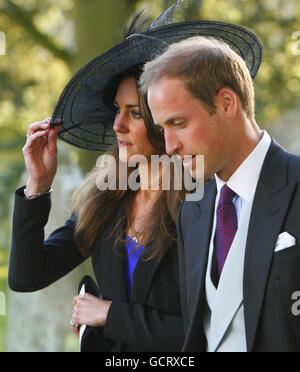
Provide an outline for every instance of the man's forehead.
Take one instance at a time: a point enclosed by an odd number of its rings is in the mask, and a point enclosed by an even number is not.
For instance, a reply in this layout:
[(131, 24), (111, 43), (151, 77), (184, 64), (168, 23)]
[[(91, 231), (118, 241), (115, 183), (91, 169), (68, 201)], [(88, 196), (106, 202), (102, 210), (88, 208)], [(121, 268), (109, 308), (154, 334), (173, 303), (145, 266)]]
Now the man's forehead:
[(181, 79), (177, 78), (169, 78), (165, 77), (157, 81), (150, 86), (148, 90), (148, 98), (149, 104), (153, 103), (157, 101), (161, 101), (165, 103), (172, 104), (172, 103), (176, 104), (178, 100), (182, 99), (183, 96), (187, 96), (188, 93)]
[(158, 78), (149, 86), (148, 91), (153, 90), (156, 88), (160, 87), (160, 88), (164, 87), (168, 87), (174, 85), (185, 87), (184, 86), (183, 80), (179, 77), (174, 76), (163, 76)]

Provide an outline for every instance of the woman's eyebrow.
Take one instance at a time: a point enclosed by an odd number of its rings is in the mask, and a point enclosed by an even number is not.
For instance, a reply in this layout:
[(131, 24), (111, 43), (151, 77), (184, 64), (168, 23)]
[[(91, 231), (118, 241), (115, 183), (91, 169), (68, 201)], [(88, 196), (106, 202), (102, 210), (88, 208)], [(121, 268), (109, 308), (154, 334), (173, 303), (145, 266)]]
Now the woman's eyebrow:
[[(137, 104), (127, 104), (126, 107), (128, 108), (132, 108), (139, 107), (139, 105)], [(114, 101), (114, 105), (119, 106), (118, 102), (116, 101)]]
[(129, 108), (139, 107), (139, 105), (137, 104), (127, 104), (126, 107)]

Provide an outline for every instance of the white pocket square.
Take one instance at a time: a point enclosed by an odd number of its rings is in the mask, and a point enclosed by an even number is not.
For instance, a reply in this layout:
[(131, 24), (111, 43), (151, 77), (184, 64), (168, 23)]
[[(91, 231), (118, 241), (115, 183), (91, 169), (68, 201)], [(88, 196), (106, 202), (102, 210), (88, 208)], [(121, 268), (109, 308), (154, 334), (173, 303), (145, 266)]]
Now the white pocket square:
[(288, 248), (290, 248), (296, 245), (296, 240), (293, 236), (286, 232), (284, 232), (278, 236), (278, 238), (275, 249), (275, 252), (278, 252)]

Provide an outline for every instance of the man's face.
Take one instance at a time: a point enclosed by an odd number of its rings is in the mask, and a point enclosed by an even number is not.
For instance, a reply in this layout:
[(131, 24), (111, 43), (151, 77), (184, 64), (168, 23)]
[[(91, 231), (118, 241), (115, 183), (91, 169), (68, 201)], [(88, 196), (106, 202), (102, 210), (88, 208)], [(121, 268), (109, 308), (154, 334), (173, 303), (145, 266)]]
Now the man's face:
[(148, 103), (153, 116), (154, 122), (163, 128), (166, 144), (166, 150), (169, 155), (177, 155), (183, 160), (185, 155), (189, 155), (193, 156), (193, 160), (188, 162), (183, 162), (184, 166), (189, 169), (194, 178), (198, 178), (196, 171), (196, 155), (204, 155), (205, 167), (204, 176), (207, 178), (218, 172), (223, 168), (226, 161), (225, 151), (227, 132), (221, 110), (217, 109), (215, 114), (211, 115), (199, 100), (195, 98), (188, 92), (181, 79), (177, 78), (163, 78), (149, 88), (148, 95)]

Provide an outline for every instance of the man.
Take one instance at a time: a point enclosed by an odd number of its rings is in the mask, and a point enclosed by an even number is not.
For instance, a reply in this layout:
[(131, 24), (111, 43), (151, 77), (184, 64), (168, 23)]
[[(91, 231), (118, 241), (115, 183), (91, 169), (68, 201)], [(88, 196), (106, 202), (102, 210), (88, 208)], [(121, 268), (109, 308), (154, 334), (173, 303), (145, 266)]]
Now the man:
[(300, 158), (287, 152), (272, 139), (267, 132), (261, 130), (255, 120), (253, 83), (245, 62), (226, 43), (210, 38), (197, 37), (173, 45), (162, 55), (146, 65), (141, 81), (142, 89), (148, 96), (148, 102), (155, 122), (164, 129), (167, 151), (170, 155), (176, 154), (184, 161), (185, 155), (192, 155), (194, 160), (184, 163), (196, 178), (196, 155), (205, 155), (204, 177), (214, 179), (206, 184), (204, 198), (199, 202), (186, 202), (181, 205), (178, 216), (178, 228), (181, 298), (186, 336), (183, 351), (280, 351), (300, 351), (300, 313), (297, 309), (300, 287), (300, 226), (299, 222), (300, 200)]

